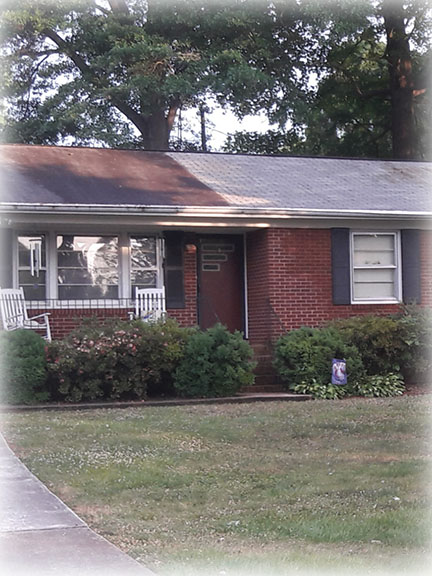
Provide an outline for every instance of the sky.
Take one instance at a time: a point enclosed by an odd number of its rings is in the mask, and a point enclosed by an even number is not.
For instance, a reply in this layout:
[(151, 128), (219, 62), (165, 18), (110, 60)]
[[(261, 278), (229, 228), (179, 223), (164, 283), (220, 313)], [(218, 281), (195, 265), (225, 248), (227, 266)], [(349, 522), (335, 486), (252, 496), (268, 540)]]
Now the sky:
[[(258, 114), (246, 116), (242, 121), (238, 120), (234, 114), (228, 109), (224, 109), (220, 106), (215, 104), (212, 112), (206, 115), (206, 132), (209, 149), (216, 152), (221, 151), (224, 143), (229, 133), (233, 134), (235, 131), (264, 132), (268, 130), (271, 126), (268, 121), (264, 112)], [(190, 124), (191, 128), (196, 134), (200, 134), (200, 119), (196, 109), (191, 109), (183, 114), (183, 125)], [(191, 139), (191, 131), (184, 127), (183, 132), (183, 138), (186, 140)], [(178, 124), (174, 129), (174, 137), (178, 136)]]

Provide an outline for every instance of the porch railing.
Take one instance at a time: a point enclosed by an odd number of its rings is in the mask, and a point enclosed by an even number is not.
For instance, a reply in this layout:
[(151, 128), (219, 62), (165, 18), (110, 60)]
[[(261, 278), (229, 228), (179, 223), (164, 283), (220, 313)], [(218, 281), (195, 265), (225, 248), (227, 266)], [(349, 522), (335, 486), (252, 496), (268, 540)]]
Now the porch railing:
[(131, 298), (120, 298), (118, 299), (69, 299), (65, 300), (55, 299), (31, 300), (26, 300), (26, 306), (28, 310), (73, 310), (126, 310), (135, 308), (135, 300)]

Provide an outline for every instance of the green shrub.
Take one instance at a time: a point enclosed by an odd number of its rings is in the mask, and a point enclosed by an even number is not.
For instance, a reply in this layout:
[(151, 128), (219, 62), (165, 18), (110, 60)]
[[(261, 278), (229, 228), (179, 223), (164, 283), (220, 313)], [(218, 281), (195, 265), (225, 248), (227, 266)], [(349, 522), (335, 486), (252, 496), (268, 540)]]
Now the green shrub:
[(30, 330), (16, 330), (16, 331), (0, 333), (0, 364), (2, 372), (2, 381), (0, 389), (0, 402), (8, 404), (31, 404), (48, 400), (49, 394), (47, 387), (47, 371), (45, 355), (45, 340), (36, 333)]
[(356, 383), (351, 389), (351, 394), (367, 397), (388, 397), (402, 395), (405, 389), (403, 378), (401, 374), (395, 373), (390, 373), (382, 375), (373, 375), (366, 378), (360, 383)]
[(183, 350), (189, 331), (180, 327), (173, 319), (163, 323), (145, 323), (141, 321), (128, 322), (118, 320), (106, 321), (88, 320), (62, 341), (54, 342), (48, 347), (48, 367), (50, 378), (57, 398), (78, 402), (84, 400), (107, 399), (145, 399), (149, 389), (154, 391), (172, 387), (172, 375), (183, 354)]
[(395, 317), (398, 323), (399, 333), (399, 359), (402, 374), (407, 382), (428, 381), (432, 372), (432, 310), (413, 305), (402, 307), (400, 314)]
[(342, 335), (343, 339), (348, 345), (356, 347), (360, 354), (365, 368), (368, 374), (385, 374), (391, 372), (396, 372), (400, 370), (400, 363), (402, 350), (403, 346), (400, 338), (398, 321), (394, 317), (380, 316), (371, 316), (355, 317), (337, 321), (331, 324)]
[(332, 363), (332, 358), (342, 358), (346, 360), (348, 382), (361, 380), (365, 373), (361, 357), (356, 348), (345, 343), (339, 333), (334, 328), (315, 328), (303, 327), (299, 329), (291, 331), (281, 337), (276, 344), (274, 365), (280, 376), (284, 385), (289, 388), (294, 390), (299, 386), (328, 386), (331, 381)]
[(191, 397), (222, 397), (234, 394), (243, 386), (252, 384), (254, 379), (253, 371), (254, 365), (252, 361), (253, 352), (248, 342), (244, 340), (240, 332), (230, 333), (222, 324), (217, 324), (204, 332), (196, 331), (189, 339), (186, 345), (183, 358), (175, 374), (174, 386), (180, 396)]
[(371, 375), (401, 372), (407, 380), (424, 379), (430, 373), (432, 366), (432, 314), (430, 310), (421, 308), (417, 306), (404, 306), (397, 315), (387, 316), (365, 316), (335, 321), (330, 325), (341, 333), (346, 343), (357, 348), (361, 356), (367, 373)]
[(190, 336), (196, 332), (196, 328), (188, 328), (182, 327), (174, 320), (168, 319), (162, 323), (144, 323), (138, 320), (142, 339), (139, 346), (137, 358), (140, 365), (145, 368), (147, 391), (149, 396), (171, 395), (175, 395), (174, 382), (174, 373), (183, 357), (185, 346)]
[(310, 381), (305, 381), (299, 384), (296, 384), (293, 388), (293, 392), (301, 394), (310, 394), (316, 399), (338, 399), (344, 397), (347, 392), (347, 387), (343, 385), (323, 384), (319, 383), (314, 378)]

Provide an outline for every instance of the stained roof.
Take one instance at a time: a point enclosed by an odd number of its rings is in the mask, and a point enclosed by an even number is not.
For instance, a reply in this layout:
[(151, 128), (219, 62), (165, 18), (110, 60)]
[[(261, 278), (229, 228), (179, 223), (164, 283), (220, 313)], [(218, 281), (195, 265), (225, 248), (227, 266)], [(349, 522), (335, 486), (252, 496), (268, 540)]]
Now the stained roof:
[(394, 212), (426, 214), (432, 211), (431, 193), (432, 165), (424, 162), (412, 162), (319, 158), (169, 152), (155, 152), (90, 148), (17, 145), (1, 145), (0, 150), (0, 166), (2, 174), (1, 202), (8, 204), (97, 205), (102, 206), (219, 207), (269, 211), (274, 210), (335, 211)]
[(1, 202), (30, 203), (120, 205), (176, 205), (209, 206), (226, 205), (226, 201), (217, 193), (191, 174), (180, 164), (165, 154), (158, 152), (145, 152), (130, 150), (117, 150), (93, 148), (18, 145), (1, 145), (0, 150), (0, 164), (2, 175)]

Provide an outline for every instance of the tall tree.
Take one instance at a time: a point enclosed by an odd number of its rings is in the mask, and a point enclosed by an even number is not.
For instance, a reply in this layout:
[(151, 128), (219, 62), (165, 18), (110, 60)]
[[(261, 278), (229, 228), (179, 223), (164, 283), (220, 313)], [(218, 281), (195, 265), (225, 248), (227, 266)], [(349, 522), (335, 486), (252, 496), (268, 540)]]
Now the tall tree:
[[(209, 3), (203, 0), (57, 0), (4, 0), (1, 13), (5, 77), (5, 95), (9, 103), (2, 137), (9, 140), (54, 143), (69, 136), (76, 142), (99, 141), (109, 145), (129, 144), (149, 149), (167, 149), (174, 121), (181, 107), (199, 106), (210, 93), (222, 104), (229, 104), (239, 115), (251, 113), (274, 101), (278, 89), (277, 80), (272, 67), (273, 21), (271, 2), (266, 0), (220, 0)], [(291, 46), (296, 47), (297, 37), (295, 33), (291, 39)]]
[(354, 14), (349, 4), (339, 1), (328, 4), (323, 14), (316, 13), (316, 33), (327, 30), (327, 40), (312, 57), (317, 76), (316, 88), (310, 90), (306, 98), (295, 100), (291, 112), (291, 127), (272, 131), (267, 135), (235, 133), (225, 147), (232, 151), (262, 152), (266, 147), (269, 152), (347, 156), (387, 157), (404, 158), (431, 158), (431, 94), (427, 89), (430, 84), (431, 45), (430, 40), (431, 21), (430, 6), (428, 0), (415, 0), (408, 2), (401, 0), (384, 0), (381, 4), (368, 0), (356, 3)]
[(420, 2), (405, 3), (401, 0), (383, 0), (381, 9), (385, 27), (386, 39), (386, 58), (388, 63), (389, 81), (389, 90), (391, 102), (391, 114), (393, 157), (398, 158), (415, 158), (418, 154), (416, 143), (415, 116), (415, 99), (426, 92), (426, 87), (423, 83), (417, 86), (414, 67), (414, 60), (412, 56), (410, 44), (410, 34), (407, 27), (412, 25), (412, 19), (424, 17), (425, 11), (428, 7), (428, 3)]

